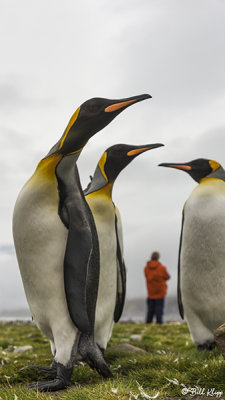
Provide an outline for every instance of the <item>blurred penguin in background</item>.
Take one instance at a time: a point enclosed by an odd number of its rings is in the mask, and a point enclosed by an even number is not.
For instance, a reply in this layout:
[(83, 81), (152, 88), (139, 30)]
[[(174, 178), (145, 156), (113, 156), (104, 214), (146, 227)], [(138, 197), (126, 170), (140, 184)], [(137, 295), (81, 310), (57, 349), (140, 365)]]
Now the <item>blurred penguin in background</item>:
[(178, 304), (181, 317), (186, 319), (189, 327), (192, 338), (199, 350), (205, 349), (210, 350), (215, 346), (214, 335), (215, 331), (225, 320), (225, 207), (225, 170), (218, 161), (200, 158), (184, 163), (162, 163), (161, 166), (177, 169), (187, 173), (193, 179), (198, 183), (186, 201), (183, 210), (183, 214), (180, 241), (178, 267)]

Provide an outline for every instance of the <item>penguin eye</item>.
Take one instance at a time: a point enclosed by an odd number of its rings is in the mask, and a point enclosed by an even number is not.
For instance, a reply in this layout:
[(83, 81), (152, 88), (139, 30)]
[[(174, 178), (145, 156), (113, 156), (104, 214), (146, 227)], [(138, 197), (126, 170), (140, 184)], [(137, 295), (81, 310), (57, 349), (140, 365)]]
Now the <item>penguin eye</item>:
[(95, 113), (99, 111), (99, 106), (96, 104), (90, 104), (88, 107), (88, 111), (92, 113)]
[(119, 149), (118, 150), (114, 152), (114, 158), (121, 159), (123, 156), (124, 158), (124, 151), (123, 151)]

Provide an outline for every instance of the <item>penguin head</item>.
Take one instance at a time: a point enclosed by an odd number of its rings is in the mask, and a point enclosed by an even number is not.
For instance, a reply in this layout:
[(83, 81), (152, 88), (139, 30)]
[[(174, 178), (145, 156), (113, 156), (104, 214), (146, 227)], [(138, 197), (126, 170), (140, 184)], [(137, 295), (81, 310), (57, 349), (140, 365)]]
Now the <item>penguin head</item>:
[(99, 161), (98, 166), (106, 180), (107, 183), (113, 183), (117, 177), (122, 170), (135, 158), (139, 155), (146, 151), (159, 147), (164, 146), (164, 145), (160, 143), (150, 144), (139, 146), (123, 144), (117, 144), (108, 148), (103, 154)]
[(75, 112), (71, 118), (61, 139), (52, 149), (49, 154), (57, 152), (63, 155), (66, 155), (81, 150), (87, 142), (89, 138), (109, 124), (116, 116), (131, 105), (146, 99), (151, 98), (151, 96), (147, 94), (142, 94), (144, 95), (135, 96), (128, 98), (113, 100), (102, 98), (93, 98), (83, 103)]
[(184, 171), (188, 173), (193, 179), (199, 183), (202, 179), (208, 176), (212, 173), (218, 170), (221, 166), (217, 161), (200, 158), (201, 159), (196, 159), (186, 163), (162, 163), (158, 165), (166, 167), (179, 169)]

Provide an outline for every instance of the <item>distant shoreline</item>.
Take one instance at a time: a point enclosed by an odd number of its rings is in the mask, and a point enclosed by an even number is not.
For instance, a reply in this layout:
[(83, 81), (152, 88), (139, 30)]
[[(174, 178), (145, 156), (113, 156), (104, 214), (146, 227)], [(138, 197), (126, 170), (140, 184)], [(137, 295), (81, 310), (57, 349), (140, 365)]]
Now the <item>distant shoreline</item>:
[[(146, 307), (146, 298), (135, 298), (133, 299), (127, 299), (125, 303), (124, 310), (120, 322), (124, 322), (123, 323), (132, 321), (132, 323), (145, 323)], [(28, 308), (22, 308), (17, 309), (8, 309), (0, 310), (0, 322), (22, 321), (32, 322), (32, 317)], [(180, 322), (182, 321), (178, 311), (177, 300), (176, 296), (166, 296), (166, 302), (164, 318), (164, 322)]]

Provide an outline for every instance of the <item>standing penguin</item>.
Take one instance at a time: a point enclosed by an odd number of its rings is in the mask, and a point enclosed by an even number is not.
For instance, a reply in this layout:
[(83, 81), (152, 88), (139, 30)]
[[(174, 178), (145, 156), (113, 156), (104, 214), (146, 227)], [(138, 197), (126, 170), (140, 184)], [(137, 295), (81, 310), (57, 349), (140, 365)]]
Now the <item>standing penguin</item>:
[(113, 100), (98, 98), (94, 98), (83, 103), (72, 116), (62, 137), (50, 151), (45, 158), (40, 161), (33, 175), (25, 185), (20, 193), (15, 206), (13, 220), (13, 230), (16, 252), (26, 295), (34, 320), (39, 328), (50, 340), (54, 361), (52, 367), (48, 368), (38, 367), (40, 374), (48, 372), (53, 380), (38, 383), (39, 390), (60, 390), (69, 384), (75, 361), (80, 357), (94, 367), (104, 376), (110, 376), (111, 373), (98, 347), (94, 341), (94, 325), (99, 276), (99, 251), (96, 230), (92, 216), (83, 194), (76, 165), (76, 160), (89, 138), (106, 126), (122, 111), (130, 105), (151, 97), (146, 94), (125, 99)]
[(100, 273), (98, 293), (95, 320), (95, 341), (102, 350), (106, 349), (107, 344), (111, 336), (114, 321), (116, 322), (120, 319), (123, 309), (125, 297), (126, 283), (126, 273), (123, 256), (122, 230), (119, 210), (112, 201), (112, 191), (115, 180), (119, 174), (135, 157), (144, 152), (164, 145), (156, 143), (139, 146), (120, 144), (114, 145), (105, 151), (99, 161), (92, 180), (84, 192), (86, 200), (92, 213), (95, 223), (99, 242), (100, 258)]
[(214, 333), (218, 326), (224, 323), (225, 317), (225, 198), (225, 172), (221, 165), (216, 161), (204, 159), (197, 159), (187, 163), (163, 163), (159, 166), (175, 168), (185, 171), (199, 184), (193, 191), (184, 206), (183, 213), (182, 227), (180, 241), (178, 269), (178, 298), (179, 310), (182, 318), (186, 318), (193, 340), (199, 349), (211, 349), (214, 344)]

